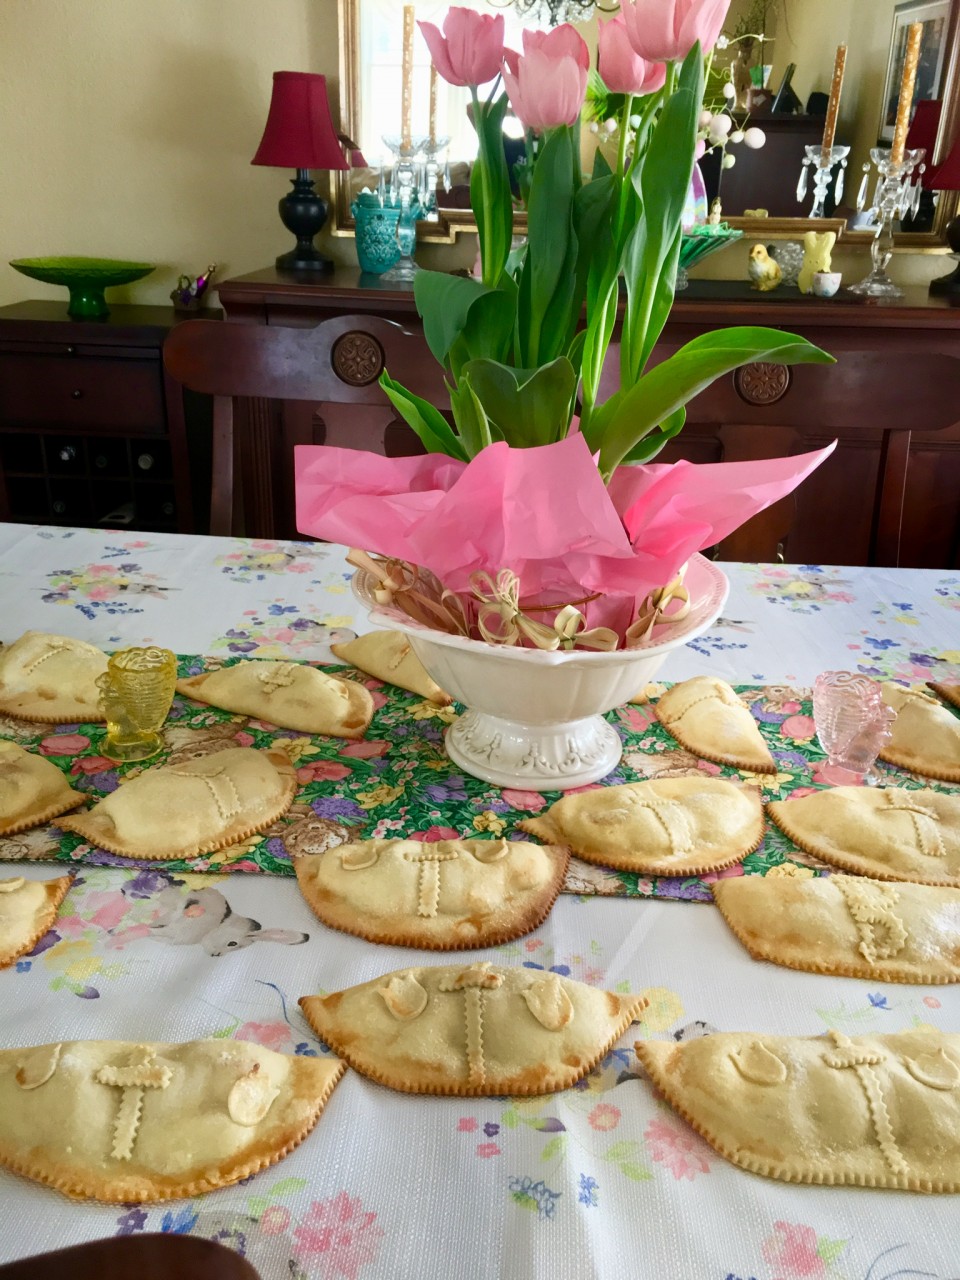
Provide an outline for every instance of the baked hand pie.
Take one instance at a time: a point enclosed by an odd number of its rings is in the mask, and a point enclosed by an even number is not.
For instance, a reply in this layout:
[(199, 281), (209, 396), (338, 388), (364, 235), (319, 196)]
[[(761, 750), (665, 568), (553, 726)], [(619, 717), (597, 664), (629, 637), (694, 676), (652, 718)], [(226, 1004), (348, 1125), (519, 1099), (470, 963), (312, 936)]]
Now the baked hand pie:
[(251, 659), (214, 671), (176, 681), (177, 692), (196, 700), (232, 712), (254, 717), (280, 727), (308, 734), (321, 734), (353, 739), (362, 738), (371, 721), (374, 709), (370, 692), (357, 682), (337, 679), (303, 663)]
[(65, 876), (47, 880), (28, 880), (22, 877), (0, 878), (0, 968), (6, 967), (31, 950), (50, 928), (56, 916), (58, 908), (71, 884), (71, 877)]
[(897, 712), (890, 738), (880, 749), (879, 758), (891, 764), (931, 778), (960, 783), (960, 718), (930, 695), (889, 682), (883, 682), (882, 690), (883, 701)]
[(944, 700), (950, 703), (955, 707), (960, 708), (960, 684), (956, 683), (946, 683), (928, 682), (928, 687), (933, 690)]
[(960, 887), (960, 797), (925, 789), (883, 788), (840, 786), (794, 799), (767, 803), (767, 812), (779, 828), (799, 847), (829, 863), (855, 873), (885, 880), (905, 880), (924, 884)]
[(567, 845), (582, 859), (604, 866), (654, 875), (698, 875), (732, 865), (760, 846), (763, 836), (763, 812), (759, 789), (702, 774), (604, 787), (564, 797), (538, 816), (521, 820), (518, 827), (548, 842)]
[(905, 882), (897, 884), (858, 876), (839, 874), (803, 879), (752, 876), (719, 881), (710, 887), (725, 922), (753, 957), (794, 969), (883, 981), (915, 983), (944, 983), (960, 981), (960, 890)]
[(339, 658), (369, 675), (414, 693), (438, 705), (447, 705), (453, 700), (428, 674), (403, 633), (395, 630), (380, 630), (365, 634), (351, 641), (331, 645), (331, 651)]
[(675, 685), (661, 696), (654, 707), (658, 720), (683, 747), (703, 759), (758, 773), (777, 773), (777, 767), (751, 713), (728, 683), (715, 677), (698, 676)]
[(544, 1094), (567, 1088), (586, 1075), (649, 1003), (643, 995), (621, 995), (591, 987), (552, 972), (495, 966), (486, 961), (473, 964), (409, 968), (330, 995), (302, 997), (299, 1003), (315, 1032), (360, 1073), (402, 1092), (471, 1096)]
[(280, 752), (237, 747), (173, 765), (156, 766), (127, 781), (84, 813), (60, 820), (56, 825), (80, 835), (98, 847), (123, 856), (152, 860), (189, 858), (216, 851), (244, 840), (267, 827), (290, 808), (297, 786), (295, 771), (287, 756)]
[(96, 679), (107, 670), (107, 655), (94, 646), (78, 639), (29, 630), (12, 644), (0, 650), (0, 711), (16, 718), (47, 723), (104, 722)]
[(283, 1055), (247, 1041), (218, 1039), (166, 1044), (87, 1040), (0, 1051), (0, 1165), (71, 1196), (117, 1203), (187, 1198), (239, 1181), (282, 1159), (309, 1134), (345, 1067), (339, 1059)]
[(425, 843), (413, 840), (370, 840), (340, 845), (317, 856), (301, 856), (294, 860), (298, 882), (306, 900), (323, 923), (374, 942), (442, 950), (454, 950), (495, 945), (530, 932), (546, 918), (562, 886), (569, 859), (569, 851), (523, 841), (472, 838)]
[(46, 758), (32, 753), (13, 743), (0, 740), (0, 836), (13, 834), (39, 826), (84, 803), (84, 796), (71, 788), (61, 770)]
[(824, 1037), (797, 1038), (748, 1033), (717, 1033), (683, 1042), (637, 1042), (636, 1053), (653, 1081), (674, 1108), (725, 1158), (747, 1170), (780, 1180), (825, 1185), (852, 1185), (932, 1192), (960, 1192), (960, 1035), (923, 1030), (850, 1038), (833, 1029)]

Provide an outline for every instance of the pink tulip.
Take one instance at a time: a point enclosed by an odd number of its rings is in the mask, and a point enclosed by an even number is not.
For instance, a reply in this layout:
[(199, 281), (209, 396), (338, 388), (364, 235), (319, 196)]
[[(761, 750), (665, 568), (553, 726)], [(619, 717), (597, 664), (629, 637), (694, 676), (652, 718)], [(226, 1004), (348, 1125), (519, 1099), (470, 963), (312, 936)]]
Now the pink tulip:
[(651, 94), (661, 89), (665, 81), (666, 69), (664, 63), (651, 63), (634, 52), (629, 42), (623, 17), (619, 15), (606, 22), (600, 21), (598, 36), (599, 74), (610, 92), (641, 96)]
[(564, 24), (548, 32), (523, 30), (524, 53), (520, 55), (508, 48), (503, 51), (504, 63), (502, 69), (504, 81), (513, 110), (526, 128), (539, 132), (560, 125), (573, 125), (579, 118), (585, 95), (590, 58), (586, 44), (572, 26)]
[(630, 45), (635, 53), (649, 62), (682, 61), (698, 39), (704, 54), (712, 49), (719, 35), (731, 0), (622, 0), (621, 13)]
[(418, 23), (439, 75), (452, 84), (458, 86), (475, 86), (488, 83), (498, 75), (503, 54), (504, 20), (503, 15), (482, 14), (473, 9), (456, 6), (449, 9), (443, 21), (443, 35), (436, 25), (422, 20)]

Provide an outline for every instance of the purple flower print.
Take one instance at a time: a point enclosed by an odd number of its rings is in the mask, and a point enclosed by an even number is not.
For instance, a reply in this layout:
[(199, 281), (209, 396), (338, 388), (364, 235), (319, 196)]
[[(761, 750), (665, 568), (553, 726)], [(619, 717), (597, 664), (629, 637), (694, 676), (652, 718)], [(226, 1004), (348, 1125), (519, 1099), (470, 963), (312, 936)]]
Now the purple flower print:
[(143, 1230), (147, 1220), (147, 1213), (136, 1205), (116, 1220), (119, 1228), (115, 1234), (119, 1236), (127, 1236)]
[(459, 801), (466, 800), (465, 779), (462, 775), (452, 775), (446, 781), (430, 784), (425, 787), (423, 793), (432, 803), (439, 804), (447, 800), (455, 800)]
[(147, 869), (143, 869), (131, 880), (121, 887), (121, 891), (124, 896), (139, 899), (144, 899), (154, 896), (173, 883), (172, 878), (165, 873)]
[(317, 816), (327, 818), (352, 818), (367, 821), (367, 815), (363, 809), (353, 801), (344, 797), (330, 796), (321, 796), (311, 801), (311, 807)]

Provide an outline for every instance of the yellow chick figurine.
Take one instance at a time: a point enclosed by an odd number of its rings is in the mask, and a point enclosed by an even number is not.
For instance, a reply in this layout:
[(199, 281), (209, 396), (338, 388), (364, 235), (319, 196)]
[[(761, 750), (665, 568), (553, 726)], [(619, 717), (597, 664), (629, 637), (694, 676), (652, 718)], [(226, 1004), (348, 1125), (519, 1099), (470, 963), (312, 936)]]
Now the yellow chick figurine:
[(748, 272), (752, 282), (752, 288), (761, 291), (770, 291), (779, 286), (782, 280), (782, 271), (776, 260), (769, 255), (766, 248), (763, 244), (755, 244), (750, 251)]

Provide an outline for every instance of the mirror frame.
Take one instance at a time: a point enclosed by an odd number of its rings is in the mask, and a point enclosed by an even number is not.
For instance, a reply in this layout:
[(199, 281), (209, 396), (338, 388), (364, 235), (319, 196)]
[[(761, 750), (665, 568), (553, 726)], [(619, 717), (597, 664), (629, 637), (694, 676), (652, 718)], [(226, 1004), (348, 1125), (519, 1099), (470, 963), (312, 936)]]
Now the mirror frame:
[[(359, 118), (359, 0), (338, 0), (340, 128), (350, 136), (353, 122)], [(951, 0), (944, 66), (943, 95), (944, 102), (933, 160), (940, 162), (960, 135), (960, 0)], [(946, 224), (960, 211), (960, 192), (941, 192), (930, 232), (900, 232), (895, 235), (896, 251), (944, 253)], [(418, 221), (417, 240), (451, 245), (461, 233), (477, 231), (472, 209), (442, 210), (437, 221)], [(766, 240), (795, 239), (812, 228), (809, 217), (760, 219), (731, 217), (724, 219), (732, 227)], [(334, 236), (355, 236), (355, 223), (350, 210), (349, 184), (345, 177), (349, 170), (332, 172), (330, 231)], [(848, 246), (869, 245), (873, 238), (873, 232), (847, 230), (845, 218), (816, 220), (819, 228), (834, 231)], [(514, 225), (519, 231), (525, 227), (525, 213), (514, 214)]]

